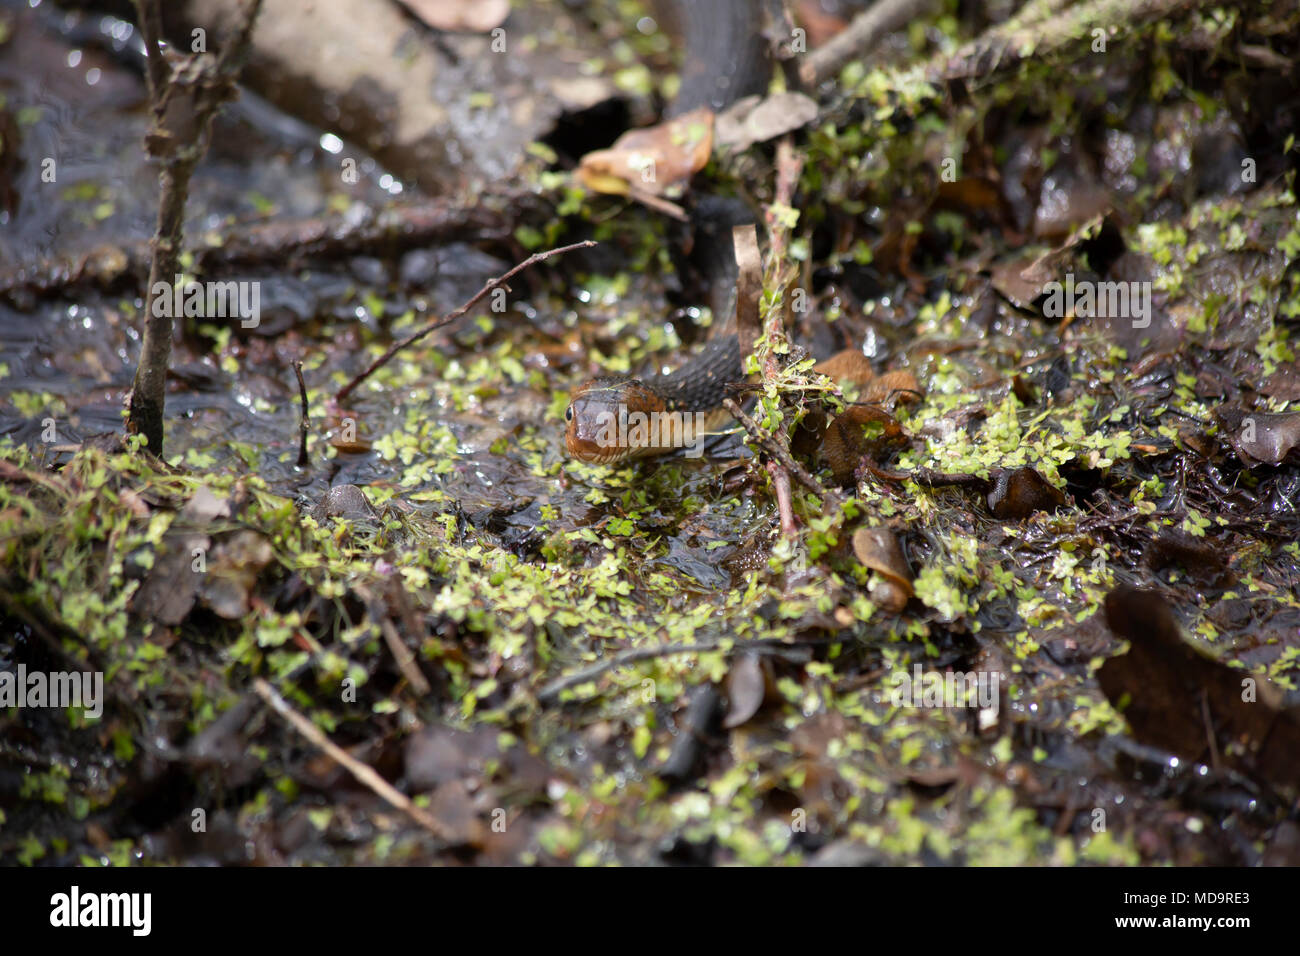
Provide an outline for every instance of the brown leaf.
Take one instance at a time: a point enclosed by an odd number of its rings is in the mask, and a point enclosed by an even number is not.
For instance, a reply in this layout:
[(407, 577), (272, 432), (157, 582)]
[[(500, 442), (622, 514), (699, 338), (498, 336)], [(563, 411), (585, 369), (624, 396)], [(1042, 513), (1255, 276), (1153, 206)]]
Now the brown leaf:
[(1125, 587), (1111, 592), (1105, 600), (1106, 619), (1112, 631), (1131, 645), (1127, 654), (1110, 658), (1098, 671), (1099, 684), (1109, 700), (1122, 710), (1136, 738), (1191, 760), (1222, 761), (1240, 772), (1262, 778), (1276, 785), (1300, 786), (1300, 764), (1294, 757), (1300, 750), (1300, 711), (1283, 706), (1283, 693), (1267, 679), (1225, 666), (1184, 641), (1170, 607), (1158, 593)]
[(876, 376), (869, 360), (859, 349), (845, 349), (816, 364), (813, 371), (826, 375), (836, 382), (842, 384), (865, 385)]
[(1144, 559), (1150, 568), (1157, 570), (1174, 565), (1181, 566), (1198, 585), (1220, 588), (1230, 587), (1236, 579), (1229, 569), (1219, 549), (1205, 539), (1196, 537), (1180, 529), (1164, 529), (1146, 548)]
[(435, 29), (456, 32), (486, 33), (499, 26), (504, 22), (510, 11), (510, 0), (400, 0), (413, 14), (427, 25)]
[(1261, 464), (1278, 465), (1300, 445), (1300, 411), (1281, 413), (1248, 412), (1238, 408), (1224, 406), (1215, 410), (1215, 417), (1244, 465), (1252, 468)]
[(878, 579), (871, 588), (871, 598), (889, 613), (899, 613), (914, 594), (911, 573), (894, 533), (891, 529), (881, 526), (861, 528), (853, 533), (852, 544), (855, 555), (862, 564), (876, 574)]
[(734, 659), (726, 679), (726, 694), (728, 702), (728, 710), (722, 725), (728, 729), (743, 725), (758, 712), (763, 703), (766, 693), (766, 679), (763, 662), (757, 654), (741, 654)]
[(815, 101), (801, 93), (783, 92), (766, 97), (752, 96), (739, 100), (717, 117), (715, 141), (718, 146), (741, 151), (754, 144), (767, 141), (805, 126), (818, 117), (818, 107)]
[(1065, 494), (1052, 485), (1033, 468), (1026, 466), (1014, 469), (1005, 469), (998, 472), (994, 479), (994, 486), (987, 494), (987, 503), (994, 516), (1006, 520), (1016, 520), (1025, 518), (1037, 511), (1051, 511), (1065, 503)]
[(133, 610), (144, 619), (167, 625), (180, 624), (191, 612), (204, 575), (195, 569), (196, 551), (205, 555), (210, 545), (210, 537), (200, 534), (168, 534), (164, 540), (164, 549), (155, 555), (154, 564), (149, 575), (132, 599)]
[(656, 126), (627, 132), (609, 148), (592, 152), (583, 157), (577, 171), (578, 180), (592, 191), (627, 196), (634, 190), (653, 196), (664, 196), (685, 186), (692, 176), (706, 165), (712, 152), (714, 115), (707, 107), (701, 107)]
[(201, 594), (203, 601), (219, 616), (231, 620), (242, 618), (251, 608), (250, 600), (260, 572), (271, 560), (273, 553), (270, 543), (264, 536), (251, 530), (242, 530), (216, 546), (208, 562), (207, 573), (203, 575)]
[(199, 488), (185, 505), (180, 513), (182, 517), (199, 525), (207, 525), (217, 517), (226, 518), (231, 516), (229, 503), (226, 499), (217, 497), (205, 484)]
[(310, 513), (319, 522), (323, 522), (332, 517), (340, 517), (347, 521), (375, 521), (378, 515), (361, 488), (353, 484), (343, 484), (330, 488)]

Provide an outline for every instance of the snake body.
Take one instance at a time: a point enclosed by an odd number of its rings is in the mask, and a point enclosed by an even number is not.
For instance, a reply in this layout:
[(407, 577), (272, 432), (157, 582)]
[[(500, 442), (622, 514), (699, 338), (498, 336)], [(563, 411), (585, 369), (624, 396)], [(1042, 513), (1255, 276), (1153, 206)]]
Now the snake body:
[(733, 334), (713, 338), (695, 358), (673, 373), (643, 377), (600, 377), (587, 382), (573, 392), (566, 414), (566, 447), (571, 457), (590, 463), (609, 464), (695, 447), (730, 421), (731, 415), (722, 404), (730, 386), (745, 380), (737, 336)]
[[(716, 335), (691, 361), (672, 373), (641, 377), (597, 377), (574, 390), (566, 414), (565, 442), (569, 455), (587, 463), (610, 464), (699, 446), (702, 439), (724, 427), (732, 418), (722, 404), (729, 386), (745, 380), (737, 335)], [(772, 73), (767, 41), (757, 27), (763, 21), (757, 0), (677, 0), (660, 4), (678, 25), (685, 45), (680, 91), (665, 113), (672, 117), (705, 105), (717, 112), (744, 95), (765, 90)], [(752, 220), (752, 213), (738, 201), (717, 197), (701, 197), (695, 207), (694, 263), (708, 278), (713, 311), (728, 311), (736, 273), (730, 226)]]

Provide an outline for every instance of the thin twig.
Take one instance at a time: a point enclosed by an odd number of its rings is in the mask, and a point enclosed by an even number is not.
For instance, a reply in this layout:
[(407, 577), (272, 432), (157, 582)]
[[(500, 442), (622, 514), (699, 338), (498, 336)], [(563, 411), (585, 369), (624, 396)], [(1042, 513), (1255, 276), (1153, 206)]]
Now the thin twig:
[(373, 768), (353, 757), (335, 744), (307, 718), (298, 712), (263, 679), (257, 678), (253, 685), (254, 691), (306, 739), (345, 769), (359, 782), (396, 809), (408, 815), (411, 819), (441, 840), (456, 842), (454, 838), (442, 824), (383, 779)]
[(381, 632), (403, 676), (419, 696), (427, 696), (431, 690), (430, 684), (416, 664), (414, 652), (402, 641), (390, 617), (384, 616), (380, 620)]
[(341, 404), (351, 392), (381, 367), (389, 362), (397, 353), (418, 341), (437, 329), (445, 326), (464, 315), (485, 296), (517, 274), (535, 263), (576, 249), (592, 247), (598, 244), (593, 240), (585, 240), (581, 242), (534, 254), (501, 276), (490, 280), (483, 288), (461, 307), (441, 318), (432, 321), (421, 329), (393, 345), (364, 371), (341, 389), (335, 396), (335, 402)]
[(800, 76), (806, 86), (811, 87), (831, 78), (849, 61), (863, 57), (877, 46), (883, 38), (927, 12), (934, 4), (934, 0), (879, 0), (867, 10), (860, 14), (842, 31), (810, 54), (800, 68)]
[[(795, 192), (804, 159), (795, 152), (792, 139), (788, 134), (778, 142), (776, 161), (777, 180), (773, 204), (766, 211), (769, 239), (767, 282), (784, 293), (787, 284), (786, 253), (790, 231), (783, 211), (793, 206)], [(791, 460), (788, 454), (788, 437), (783, 429), (772, 440), (782, 453), (767, 465), (774, 489), (783, 536), (791, 540), (798, 532), (793, 512), (789, 473), (785, 461)], [(775, 388), (780, 371), (777, 355), (778, 347), (785, 339), (784, 316), (784, 297), (779, 305), (774, 303), (768, 308), (763, 336), (767, 347), (762, 366), (763, 382), (770, 389)]]
[[(145, 435), (149, 451), (161, 457), (163, 452), (166, 379), (170, 359), (174, 317), (169, 308), (157, 308), (158, 290), (168, 297), (181, 271), (185, 210), (190, 179), (209, 144), (212, 122), (223, 104), (237, 95), (236, 74), (245, 56), (263, 0), (247, 0), (240, 25), (214, 61), (197, 54), (163, 53), (161, 0), (135, 0), (146, 52), (146, 66), (153, 122), (145, 137), (146, 152), (159, 163), (160, 200), (153, 241), (140, 356), (128, 403), (127, 432)], [(175, 57), (175, 67), (166, 57)]]
[(295, 360), (294, 367), (300, 391), (300, 400), (301, 410), (299, 426), (300, 438), (300, 445), (297, 466), (301, 468), (309, 467), (309, 461), (307, 447), (309, 428), (309, 410), (308, 395), (303, 374), (303, 363)]
[(824, 501), (838, 499), (838, 495), (821, 484), (821, 482), (791, 456), (788, 450), (781, 446), (771, 435), (767, 433), (732, 399), (724, 398), (723, 403), (730, 413), (742, 424), (753, 440), (765, 450), (805, 487)]

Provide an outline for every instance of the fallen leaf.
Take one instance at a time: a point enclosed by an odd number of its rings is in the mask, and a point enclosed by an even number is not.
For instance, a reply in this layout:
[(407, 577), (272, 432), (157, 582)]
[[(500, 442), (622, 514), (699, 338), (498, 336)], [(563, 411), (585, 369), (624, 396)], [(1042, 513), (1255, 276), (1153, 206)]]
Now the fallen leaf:
[(510, 11), (510, 0), (399, 0), (403, 5), (425, 24), (435, 29), (454, 32), (486, 33), (503, 24)]
[(1194, 761), (1220, 761), (1240, 772), (1265, 779), (1275, 785), (1300, 786), (1300, 764), (1294, 757), (1300, 750), (1300, 711), (1283, 706), (1283, 693), (1264, 677), (1228, 667), (1184, 641), (1169, 604), (1156, 592), (1124, 587), (1111, 592), (1105, 600), (1105, 616), (1112, 632), (1131, 643), (1128, 653), (1108, 659), (1097, 672), (1100, 686), (1112, 704), (1122, 710), (1136, 739)]
[(816, 102), (802, 93), (782, 92), (764, 98), (756, 95), (742, 98), (717, 116), (715, 142), (718, 146), (741, 151), (757, 143), (764, 142), (803, 127), (817, 118), (819, 110)]
[(994, 516), (1004, 520), (1016, 520), (1025, 518), (1037, 511), (1050, 511), (1065, 503), (1065, 495), (1031, 467), (1026, 466), (1021, 468), (1000, 470), (994, 477), (994, 484), (987, 496), (987, 503)]
[(1214, 415), (1244, 465), (1252, 468), (1262, 464), (1278, 465), (1300, 445), (1300, 411), (1281, 413), (1269, 413), (1251, 412), (1229, 406), (1223, 406), (1215, 410)]
[(273, 553), (270, 543), (263, 535), (251, 530), (242, 530), (216, 545), (207, 561), (207, 572), (202, 575), (201, 596), (205, 604), (220, 616), (229, 620), (239, 619), (249, 613), (251, 606), (250, 600), (260, 572), (272, 559)]
[(911, 573), (894, 533), (890, 528), (879, 526), (859, 529), (853, 533), (852, 544), (854, 552), (860, 563), (876, 574), (877, 578), (870, 590), (871, 599), (890, 613), (899, 613), (914, 594)]
[(733, 660), (726, 679), (726, 694), (728, 702), (728, 709), (722, 725), (728, 729), (743, 725), (759, 711), (766, 695), (766, 678), (762, 661), (757, 654), (741, 654)]
[(636, 192), (661, 197), (684, 187), (691, 177), (706, 165), (712, 152), (714, 123), (714, 114), (706, 107), (702, 107), (653, 127), (628, 131), (609, 148), (592, 152), (582, 158), (577, 173), (578, 180), (592, 191), (618, 195), (631, 195)]

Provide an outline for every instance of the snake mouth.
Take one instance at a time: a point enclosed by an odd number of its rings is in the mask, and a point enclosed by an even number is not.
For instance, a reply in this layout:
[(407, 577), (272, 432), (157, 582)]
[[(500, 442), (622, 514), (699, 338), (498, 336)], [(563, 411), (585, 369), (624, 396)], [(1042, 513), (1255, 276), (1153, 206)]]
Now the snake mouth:
[(632, 457), (634, 450), (616, 447), (604, 447), (566, 434), (566, 449), (570, 457), (588, 464), (605, 465), (617, 464)]
[(575, 391), (565, 414), (566, 425), (565, 438), (566, 450), (571, 457), (592, 464), (614, 464), (646, 453), (645, 443), (628, 434), (627, 423), (630, 416), (659, 413), (665, 408), (662, 399), (637, 379), (597, 379), (582, 386)]

